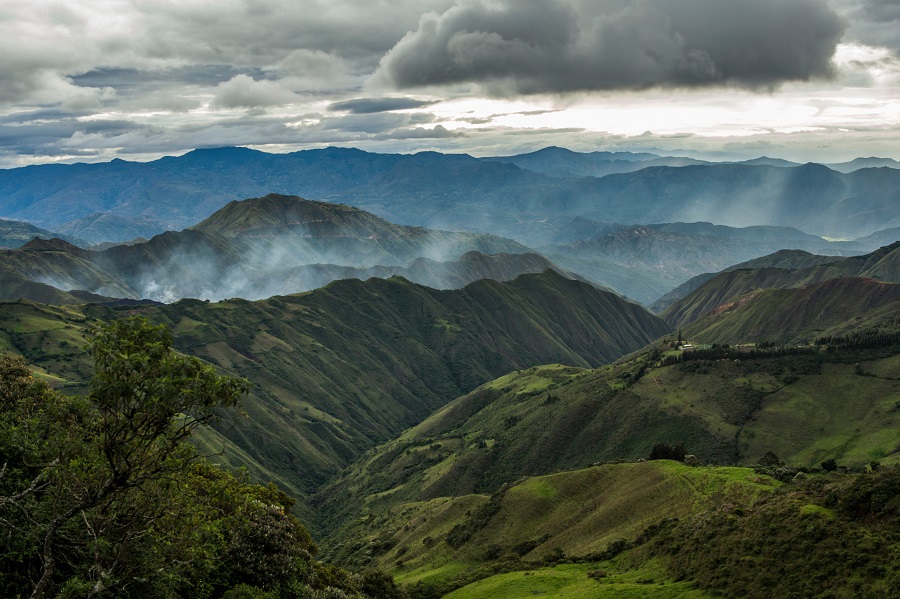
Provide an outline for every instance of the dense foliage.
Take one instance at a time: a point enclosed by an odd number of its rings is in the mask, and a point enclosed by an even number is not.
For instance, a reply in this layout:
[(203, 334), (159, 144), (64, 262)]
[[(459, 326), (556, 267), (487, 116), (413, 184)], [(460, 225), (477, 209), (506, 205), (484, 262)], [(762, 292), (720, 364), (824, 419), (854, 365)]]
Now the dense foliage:
[(695, 580), (700, 587), (712, 590), (725, 597), (900, 597), (900, 517), (900, 466), (878, 468), (867, 474), (834, 474), (813, 476), (746, 509), (733, 504), (723, 504), (716, 510), (696, 515), (679, 523), (656, 539), (657, 550), (665, 556), (676, 578)]
[(87, 397), (68, 397), (55, 391), (33, 376), (20, 357), (0, 356), (0, 525), (5, 541), (0, 551), (0, 597), (287, 597), (314, 596), (321, 591), (333, 597), (355, 596), (366, 587), (394, 589), (393, 582), (374, 575), (360, 578), (313, 560), (317, 548), (301, 523), (290, 512), (294, 500), (273, 486), (258, 486), (215, 467), (186, 442), (193, 429), (214, 419), (217, 408), (233, 406), (247, 387), (243, 380), (222, 376), (200, 360), (175, 353), (168, 331), (136, 317), (98, 326), (91, 345), (96, 371)]

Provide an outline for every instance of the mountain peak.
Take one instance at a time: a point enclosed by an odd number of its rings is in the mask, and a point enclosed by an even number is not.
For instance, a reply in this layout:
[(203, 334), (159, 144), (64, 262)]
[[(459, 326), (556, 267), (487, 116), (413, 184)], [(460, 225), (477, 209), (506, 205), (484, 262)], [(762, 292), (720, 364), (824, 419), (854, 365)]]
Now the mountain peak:
[(21, 250), (40, 251), (80, 252), (84, 250), (64, 240), (58, 238), (44, 239), (36, 237), (21, 247)]
[(237, 157), (263, 154), (262, 152), (249, 148), (237, 146), (223, 146), (225, 147), (198, 148), (186, 153), (184, 156), (189, 156), (201, 158), (230, 157)]
[(232, 201), (192, 228), (199, 231), (233, 237), (251, 230), (272, 229), (282, 229), (314, 223), (323, 223), (344, 220), (351, 215), (366, 215), (375, 220), (381, 220), (365, 211), (341, 204), (334, 204), (274, 193), (262, 197)]
[(197, 148), (177, 158), (167, 157), (159, 160), (168, 164), (181, 164), (196, 165), (202, 168), (208, 168), (212, 167), (220, 169), (229, 165), (238, 164), (269, 158), (266, 153), (248, 148), (242, 147), (215, 147), (211, 148)]

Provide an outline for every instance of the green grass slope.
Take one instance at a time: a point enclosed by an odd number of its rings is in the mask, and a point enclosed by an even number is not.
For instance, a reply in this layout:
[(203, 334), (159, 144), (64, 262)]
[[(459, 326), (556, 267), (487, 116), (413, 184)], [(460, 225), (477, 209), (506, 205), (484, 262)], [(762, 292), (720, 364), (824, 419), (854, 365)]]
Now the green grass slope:
[[(375, 566), (390, 570), (400, 582), (410, 585), (422, 583), (448, 590), (480, 578), (486, 579), (457, 591), (454, 597), (482, 597), (508, 589), (542, 589), (561, 597), (607, 596), (581, 593), (598, 593), (598, 582), (587, 577), (587, 572), (596, 568), (580, 564), (540, 570), (542, 564), (566, 561), (565, 555), (594, 563), (611, 558), (664, 522), (709, 510), (726, 501), (745, 506), (770, 495), (781, 483), (746, 468), (713, 467), (693, 468), (668, 460), (641, 463), (611, 464), (520, 480), (491, 495), (473, 495), (437, 498), (421, 502), (399, 503), (387, 510), (369, 509), (352, 525), (342, 531), (332, 557), (357, 566)], [(652, 575), (655, 583), (674, 579), (656, 564), (643, 564), (639, 572), (624, 566), (602, 583), (606, 592), (648, 590), (645, 578)], [(672, 585), (671, 590), (689, 591), (686, 585)], [(489, 577), (505, 570), (519, 573)]]
[[(557, 547), (542, 559), (523, 559), (513, 551), (489, 561), (499, 545), (491, 546), (478, 564), (476, 548), (465, 553), (465, 544), (454, 554), (436, 552), (430, 569), (409, 570), (409, 564), (400, 562), (393, 564), (401, 579), (418, 577), (433, 581), (415, 586), (443, 591), (462, 586), (445, 596), (456, 598), (480, 598), (540, 595), (569, 599), (608, 597), (718, 597), (758, 599), (773, 597), (893, 597), (900, 593), (900, 468), (880, 468), (874, 471), (845, 474), (813, 474), (784, 485), (765, 487), (764, 478), (747, 469), (734, 469), (729, 486), (717, 484), (718, 469), (706, 469), (689, 484), (701, 483), (693, 497), (663, 487), (657, 490), (672, 495), (668, 511), (641, 502), (642, 497), (614, 484), (598, 494), (600, 501), (622, 491), (616, 498), (625, 503), (632, 496), (631, 514), (653, 514), (660, 519), (637, 536), (627, 536), (598, 553), (568, 553)], [(504, 499), (478, 535), (484, 534), (511, 512), (529, 521), (528, 513)], [(467, 574), (451, 573), (463, 563), (472, 563)], [(557, 503), (565, 506), (567, 495), (556, 495)], [(755, 482), (758, 493), (747, 492)], [(635, 475), (622, 471), (621, 478)], [(665, 517), (666, 511), (679, 517)]]
[(363, 509), (383, 510), (397, 504), (478, 493), (492, 493), (505, 482), (611, 460), (647, 458), (654, 443), (681, 443), (703, 463), (752, 464), (770, 449), (792, 464), (811, 467), (830, 457), (845, 465), (864, 465), (873, 460), (900, 463), (900, 360), (895, 347), (876, 350), (843, 350), (796, 355), (780, 355), (692, 361), (661, 366), (658, 352), (646, 352), (634, 360), (592, 370), (555, 366), (540, 366), (499, 378), (450, 403), (396, 439), (369, 452), (317, 497), (333, 529), (342, 526)]
[(496, 575), (469, 584), (446, 595), (446, 599), (491, 599), (503, 597), (526, 597), (535, 595), (552, 599), (704, 599), (716, 596), (694, 587), (691, 581), (673, 582), (672, 576), (659, 567), (646, 567), (635, 569), (612, 570), (605, 564), (604, 576), (599, 581), (591, 575), (599, 570), (597, 563), (582, 564), (568, 564)]

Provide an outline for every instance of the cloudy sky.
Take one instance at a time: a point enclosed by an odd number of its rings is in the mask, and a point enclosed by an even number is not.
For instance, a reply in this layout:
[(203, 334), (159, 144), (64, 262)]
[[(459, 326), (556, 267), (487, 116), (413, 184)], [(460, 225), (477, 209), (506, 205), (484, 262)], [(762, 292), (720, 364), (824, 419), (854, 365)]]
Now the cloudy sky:
[(488, 155), (511, 154), (556, 144), (578, 150), (648, 149), (725, 159), (768, 155), (803, 161), (839, 161), (872, 154), (900, 159), (900, 0), (0, 0), (0, 168), (57, 161), (144, 160), (204, 147), (238, 145), (279, 152), (336, 144), (384, 152), (434, 150)]

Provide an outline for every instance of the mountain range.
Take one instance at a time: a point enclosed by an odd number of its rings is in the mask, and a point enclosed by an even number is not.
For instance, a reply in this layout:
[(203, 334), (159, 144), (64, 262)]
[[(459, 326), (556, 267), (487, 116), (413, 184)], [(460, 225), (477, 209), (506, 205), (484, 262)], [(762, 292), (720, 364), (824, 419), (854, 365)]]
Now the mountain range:
[[(277, 155), (230, 147), (143, 163), (30, 167), (0, 172), (0, 205), (7, 215), (44, 225), (0, 220), (0, 350), (24, 356), (37, 378), (68, 394), (84, 394), (93, 369), (88, 352), (91, 330), (101, 322), (140, 315), (171, 330), (176, 349), (248, 381), (242, 406), (192, 436), (201, 453), (259, 483), (273, 482), (297, 499), (294, 512), (313, 528), (328, 561), (351, 568), (380, 589), (366, 594), (387, 598), (550, 596), (734, 597), (895, 595), (900, 482), (900, 262), (897, 170), (889, 160), (863, 159), (829, 167), (766, 158), (731, 164), (632, 153), (573, 153), (556, 147), (521, 156), (485, 158), (445, 154), (385, 155), (335, 148)], [(653, 306), (657, 315), (603, 286)], [(241, 596), (263, 598), (264, 592), (246, 586)]]
[[(154, 222), (173, 229), (190, 226), (235, 199), (279, 193), (354, 205), (397, 223), (443, 229), (462, 229), (492, 233), (524, 241), (546, 235), (577, 216), (607, 221), (638, 224), (705, 221), (737, 227), (751, 225), (793, 226), (815, 234), (836, 237), (859, 237), (900, 224), (895, 209), (900, 169), (880, 165), (844, 173), (821, 165), (775, 166), (768, 163), (740, 164), (721, 163), (674, 166), (647, 166), (636, 171), (599, 176), (554, 176), (491, 159), (427, 152), (411, 155), (373, 154), (354, 149), (330, 148), (275, 155), (242, 148), (203, 149), (146, 163), (113, 162), (98, 164), (46, 165), (0, 171), (0, 217), (23, 219), (50, 230), (61, 227), (87, 235), (88, 230), (70, 223), (102, 213), (136, 221), (135, 228)], [(574, 165), (595, 158), (564, 153)]]
[(15, 250), (0, 252), (0, 276), (4, 278), (3, 299), (29, 298), (50, 303), (79, 303), (67, 291), (78, 290), (101, 296), (169, 302), (182, 298), (217, 299), (232, 297), (256, 299), (313, 289), (338, 278), (402, 275), (440, 287), (456, 287), (492, 275), (506, 280), (524, 272), (538, 272), (556, 266), (534, 254), (518, 243), (491, 235), (440, 231), (395, 225), (366, 212), (345, 206), (271, 194), (266, 197), (231, 203), (190, 229), (160, 234), (145, 242), (117, 245), (96, 251), (82, 249), (58, 239), (36, 239)]
[[(739, 263), (784, 249), (800, 249), (823, 254), (851, 255), (875, 248), (859, 242), (831, 242), (790, 227), (756, 226), (737, 228), (703, 222), (629, 226), (595, 224), (595, 229), (603, 232), (581, 241), (540, 246), (539, 250), (558, 264), (608, 286), (646, 305), (651, 305), (672, 289), (702, 273), (715, 272)], [(587, 233), (590, 221), (581, 218), (578, 228)]]
[(306, 494), (349, 463), (358, 453), (425, 418), (436, 408), (492, 378), (536, 364), (559, 362), (585, 367), (608, 362), (637, 349), (670, 330), (659, 318), (614, 294), (548, 270), (538, 275), (523, 275), (507, 283), (480, 280), (460, 290), (437, 291), (399, 278), (339, 281), (315, 291), (254, 302), (234, 300), (215, 303), (191, 299), (161, 306), (45, 306), (27, 301), (0, 303), (4, 347), (23, 354), (57, 384), (79, 386), (90, 374), (81, 349), (92, 322), (138, 313), (172, 328), (178, 349), (252, 381), (253, 393), (244, 406), (250, 420), (225, 423), (218, 432), (229, 440), (226, 458), (253, 468), (260, 476), (274, 478), (299, 495)]
[[(685, 296), (672, 303), (661, 312), (662, 317), (674, 328), (681, 327), (724, 305), (733, 303), (746, 294), (765, 289), (794, 288), (839, 278), (855, 277), (895, 284), (900, 283), (900, 241), (868, 254), (852, 257), (825, 259), (806, 254), (781, 252), (755, 262), (759, 267), (748, 264), (743, 268), (729, 269), (710, 278)], [(861, 293), (864, 288), (874, 288), (860, 280), (856, 286)], [(846, 285), (845, 290), (849, 292), (854, 290), (854, 285)], [(780, 264), (784, 267), (764, 265), (768, 263)]]

